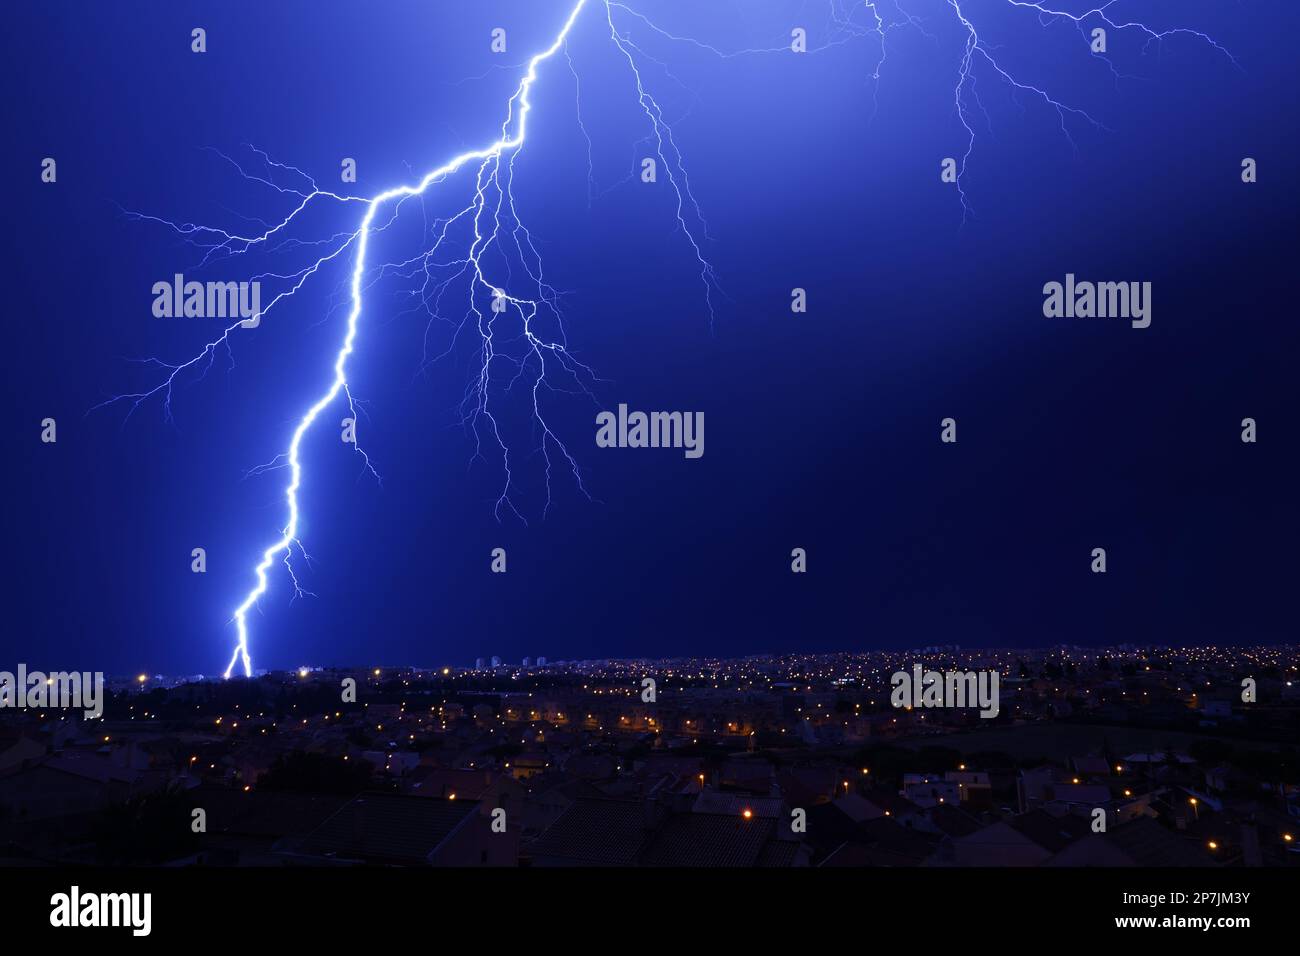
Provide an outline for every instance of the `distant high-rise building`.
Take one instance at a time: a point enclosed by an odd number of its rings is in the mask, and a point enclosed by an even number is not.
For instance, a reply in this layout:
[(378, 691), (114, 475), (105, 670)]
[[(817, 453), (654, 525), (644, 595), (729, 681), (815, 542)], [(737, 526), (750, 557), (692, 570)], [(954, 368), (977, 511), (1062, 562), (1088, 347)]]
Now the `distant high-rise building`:
[(498, 656), (495, 655), (491, 657), (491, 666), (494, 668), (500, 667), (502, 664), (502, 659)]
[(486, 663), (484, 657), (479, 657), (475, 659), (475, 669), (480, 670), (484, 669)]
[(522, 666), (525, 668), (530, 668), (532, 665), (532, 657), (524, 657), (522, 660)]

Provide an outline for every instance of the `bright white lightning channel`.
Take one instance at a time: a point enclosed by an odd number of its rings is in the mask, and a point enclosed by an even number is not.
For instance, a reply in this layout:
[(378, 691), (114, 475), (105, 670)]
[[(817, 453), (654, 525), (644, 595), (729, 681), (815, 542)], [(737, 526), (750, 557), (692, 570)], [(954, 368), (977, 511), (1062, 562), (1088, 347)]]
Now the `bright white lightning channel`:
[(486, 160), (521, 146), (525, 139), (527, 117), (530, 107), (528, 95), (540, 64), (560, 50), (587, 0), (578, 0), (551, 46), (531, 59), (527, 70), (510, 102), (510, 114), (514, 114), (514, 104), (518, 104), (517, 129), (513, 136), (505, 134), (489, 147), (460, 154), (444, 165), (426, 174), (417, 185), (393, 188), (370, 199), (357, 236), (358, 245), (351, 281), (351, 305), (345, 338), (334, 364), (334, 378), (329, 390), (310, 407), (294, 431), (286, 456), (292, 477), (286, 491), (289, 519), (279, 540), (266, 549), (255, 570), (257, 583), (234, 612), (239, 641), (223, 676), (229, 678), (236, 664), (241, 663), (245, 676), (251, 676), (252, 668), (248, 647), (247, 613), (268, 589), (267, 573), (278, 556), (289, 551), (296, 538), (299, 515), (297, 494), (301, 481), (300, 445), (303, 437), (319, 415), (348, 386), (345, 371), (347, 359), (353, 352), (362, 305), (362, 284), (371, 225), (379, 208), (390, 200), (419, 194), (473, 160)]

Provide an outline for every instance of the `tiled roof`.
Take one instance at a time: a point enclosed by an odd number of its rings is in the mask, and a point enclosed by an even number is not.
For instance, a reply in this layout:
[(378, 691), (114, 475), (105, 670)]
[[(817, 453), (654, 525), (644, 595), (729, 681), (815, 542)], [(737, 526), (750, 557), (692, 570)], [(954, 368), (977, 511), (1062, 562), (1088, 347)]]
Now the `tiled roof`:
[(982, 828), (984, 824), (966, 812), (954, 806), (947, 804), (941, 804), (930, 809), (928, 815), (931, 822), (940, 830), (948, 836), (959, 837), (972, 833)]
[(895, 846), (883, 843), (871, 844), (849, 842), (842, 845), (829, 855), (820, 865), (828, 868), (855, 867), (910, 867), (920, 865), (929, 855), (929, 848), (921, 844), (911, 847)]
[(747, 820), (736, 814), (714, 814), (692, 813), (673, 816), (665, 823), (644, 854), (644, 864), (650, 866), (745, 867), (756, 865), (775, 828), (774, 820), (755, 817)]
[(421, 766), (413, 769), (407, 776), (406, 785), (410, 792), (428, 796), (443, 797), (453, 794), (462, 799), (477, 800), (487, 791), (493, 782), (493, 775), (490, 771), (478, 769), (457, 769)]
[(858, 834), (857, 821), (846, 815), (837, 802), (822, 804), (807, 808), (807, 840), (822, 852), (828, 851), (847, 841), (854, 839)]
[(1079, 816), (1069, 815), (1056, 817), (1042, 810), (1036, 810), (1013, 818), (1010, 822), (1011, 827), (1038, 845), (1052, 852), (1058, 852), (1066, 846), (1090, 833), (1091, 828), (1088, 820)]
[(764, 845), (756, 865), (760, 867), (788, 867), (793, 866), (798, 858), (800, 844), (791, 840), (783, 840), (771, 839)]
[(142, 776), (140, 771), (116, 765), (106, 758), (77, 754), (79, 755), (49, 756), (40, 765), (46, 768), (106, 784), (114, 782), (121, 783), (134, 783)]
[(897, 793), (882, 789), (872, 789), (863, 794), (864, 798), (882, 811), (889, 811), (891, 815), (896, 816), (903, 813), (916, 812), (920, 809), (913, 803)]
[(739, 817), (748, 809), (754, 817), (773, 818), (784, 816), (782, 808), (783, 802), (780, 797), (758, 797), (741, 794), (708, 790), (698, 794), (692, 806), (692, 812), (698, 813), (728, 815)]
[(883, 809), (858, 794), (849, 792), (832, 803), (839, 814), (855, 822), (861, 822), (883, 816)]
[(1106, 840), (1119, 849), (1139, 866), (1210, 866), (1214, 863), (1198, 846), (1172, 832), (1154, 820), (1143, 818), (1110, 830), (1105, 836)]
[(1080, 773), (1102, 775), (1109, 774), (1109, 763), (1104, 757), (1098, 756), (1072, 757), (1072, 763), (1075, 770)]
[(443, 800), (382, 793), (366, 793), (355, 797), (304, 838), (296, 848), (298, 852), (316, 856), (381, 863), (423, 864), (430, 853), (478, 807), (477, 802)]
[(871, 844), (873, 849), (880, 855), (881, 861), (872, 865), (919, 865), (934, 853), (939, 838), (931, 834), (923, 833), (901, 825), (895, 819), (882, 817), (859, 824), (857, 829), (861, 841)]
[(202, 807), (207, 811), (209, 830), (214, 833), (223, 833), (270, 838), (307, 834), (340, 809), (349, 798), (345, 796), (266, 791), (218, 790), (201, 787), (189, 792), (189, 798), (195, 807)]
[(576, 863), (631, 866), (636, 864), (646, 836), (646, 811), (642, 801), (579, 799), (560, 816), (526, 851), (534, 858), (546, 857)]

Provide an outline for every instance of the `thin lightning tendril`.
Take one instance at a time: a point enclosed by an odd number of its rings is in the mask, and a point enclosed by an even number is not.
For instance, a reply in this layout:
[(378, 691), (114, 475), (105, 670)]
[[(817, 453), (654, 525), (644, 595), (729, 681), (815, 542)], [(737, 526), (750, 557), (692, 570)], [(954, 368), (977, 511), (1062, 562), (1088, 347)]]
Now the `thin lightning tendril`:
[[(954, 109), (966, 141), (954, 178), (965, 224), (971, 212), (963, 181), (977, 141), (972, 112), (979, 111), (987, 127), (993, 126), (976, 90), (978, 66), (983, 66), (1012, 90), (1036, 98), (1057, 113), (1061, 132), (1077, 154), (1077, 147), (1069, 126), (1072, 119), (1109, 133), (1108, 129), (1086, 111), (1063, 102), (1047, 90), (1021, 80), (1000, 64), (993, 47), (984, 41), (967, 8), (981, 5), (979, 0), (937, 0), (951, 11), (964, 36), (953, 94)], [(871, 118), (875, 118), (880, 83), (888, 60), (890, 35), (896, 30), (909, 27), (936, 44), (940, 39), (925, 27), (925, 21), (903, 7), (903, 0), (830, 0), (827, 38), (806, 50), (810, 54), (822, 52), (858, 39), (872, 37), (880, 52), (870, 75), (873, 84)], [(1090, 39), (1087, 30), (1089, 23), (1117, 31), (1133, 31), (1146, 39), (1141, 52), (1174, 36), (1188, 36), (1204, 42), (1241, 70), (1241, 66), (1229, 51), (1206, 33), (1188, 28), (1157, 29), (1139, 21), (1120, 18), (1110, 11), (1122, 0), (1107, 0), (1078, 13), (1071, 13), (1039, 0), (984, 0), (985, 4), (999, 4), (1034, 13), (1040, 25), (1045, 27), (1057, 22), (1072, 24), (1086, 41)], [(721, 59), (794, 52), (787, 39), (779, 45), (727, 51), (692, 37), (673, 34), (618, 0), (607, 0), (607, 9), (619, 9), (661, 38), (693, 47)], [(1116, 80), (1126, 78), (1106, 56), (1092, 52), (1092, 57), (1103, 60)], [(852, 18), (856, 9), (864, 9), (871, 22), (862, 24)]]

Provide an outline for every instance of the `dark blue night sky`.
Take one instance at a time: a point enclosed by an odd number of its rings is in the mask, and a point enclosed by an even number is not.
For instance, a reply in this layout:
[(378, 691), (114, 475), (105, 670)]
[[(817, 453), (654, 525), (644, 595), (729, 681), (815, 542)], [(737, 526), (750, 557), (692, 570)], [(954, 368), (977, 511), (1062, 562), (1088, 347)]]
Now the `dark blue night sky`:
[[(456, 407), (475, 369), (472, 348), (422, 370), (426, 324), (392, 280), (368, 291), (349, 383), (364, 406), (361, 439), (384, 480), (378, 485), (338, 437), (341, 402), (303, 444), (303, 585), (316, 595), (297, 601), (279, 564), (250, 623), (254, 664), (465, 664), (477, 656), (578, 658), (869, 649), (937, 644), (1263, 643), (1295, 638), (1296, 507), (1296, 55), (1300, 13), (1291, 3), (1122, 2), (1122, 18), (1209, 32), (1238, 62), (1186, 33), (1149, 45), (1136, 31), (1110, 32), (1108, 58), (1091, 57), (1078, 30), (993, 0), (961, 4), (1004, 68), (1099, 121), (1067, 120), (1028, 92), (1013, 92), (976, 59), (975, 145), (962, 181), (972, 218), (938, 168), (967, 145), (952, 99), (966, 32), (943, 0), (899, 0), (917, 23), (890, 30), (878, 85), (879, 40), (868, 32), (812, 54), (719, 55), (653, 34), (623, 13), (683, 155), (709, 230), (702, 244), (724, 290), (711, 325), (692, 251), (675, 224), (672, 193), (634, 178), (649, 129), (596, 0), (570, 39), (596, 187), (592, 197), (572, 73), (561, 57), (542, 65), (515, 194), (565, 306), (572, 352), (601, 376), (595, 398), (548, 396), (548, 419), (580, 463), (590, 502), (559, 467), (546, 513), (535, 437), (519, 427), (518, 518), (493, 515), (502, 476), (499, 458), (477, 459)], [(150, 286), (177, 273), (222, 280), (302, 260), (301, 253), (198, 270), (202, 252), (158, 223), (135, 221), (122, 210), (243, 231), (286, 216), (294, 199), (242, 177), (212, 149), (248, 160), (250, 143), (335, 189), (373, 195), (496, 137), (524, 59), (551, 42), (566, 2), (7, 4), (7, 219), (7, 618), (0, 661), (41, 667), (212, 674), (224, 667), (235, 637), (229, 614), (252, 585), (252, 568), (284, 522), (283, 471), (244, 476), (282, 451), (300, 414), (325, 388), (347, 315), (347, 254), (199, 376), (179, 380), (168, 422), (159, 401), (87, 411), (106, 398), (156, 384), (158, 372), (131, 359), (187, 360), (212, 336), (211, 320), (154, 318)], [(813, 48), (832, 37), (828, 3), (632, 3), (668, 31), (730, 51), (788, 44), (791, 26), (806, 25)], [(707, 453), (596, 448), (594, 412), (618, 406), (705, 412)], [(1152, 323), (1043, 317), (1042, 285), (1065, 278), (1152, 282)], [(414, 206), (375, 255), (413, 257), (421, 216)], [(316, 213), (302, 238), (356, 228), (355, 205)], [(469, 198), (464, 174), (430, 200), (430, 215)], [(338, 183), (342, 156), (358, 160), (356, 187)], [(939, 421), (957, 418), (958, 444), (940, 444)], [(1089, 573), (1092, 548), (1107, 548), (1108, 574)], [(1242, 157), (1258, 159), (1259, 183), (1240, 182)], [(791, 548), (808, 549), (808, 573), (790, 573)], [(209, 52), (190, 53), (192, 27), (207, 28)], [(505, 26), (510, 50), (494, 57), (489, 32)], [(43, 157), (58, 159), (58, 183), (39, 182)], [(808, 289), (808, 312), (791, 314), (791, 288)], [(207, 549), (208, 573), (190, 573), (191, 548)], [(494, 547), (508, 550), (508, 573), (489, 573)], [(1240, 421), (1258, 420), (1259, 442), (1242, 444)], [(45, 417), (58, 420), (57, 444), (39, 441)], [(862, 32), (869, 12), (845, 3)]]

